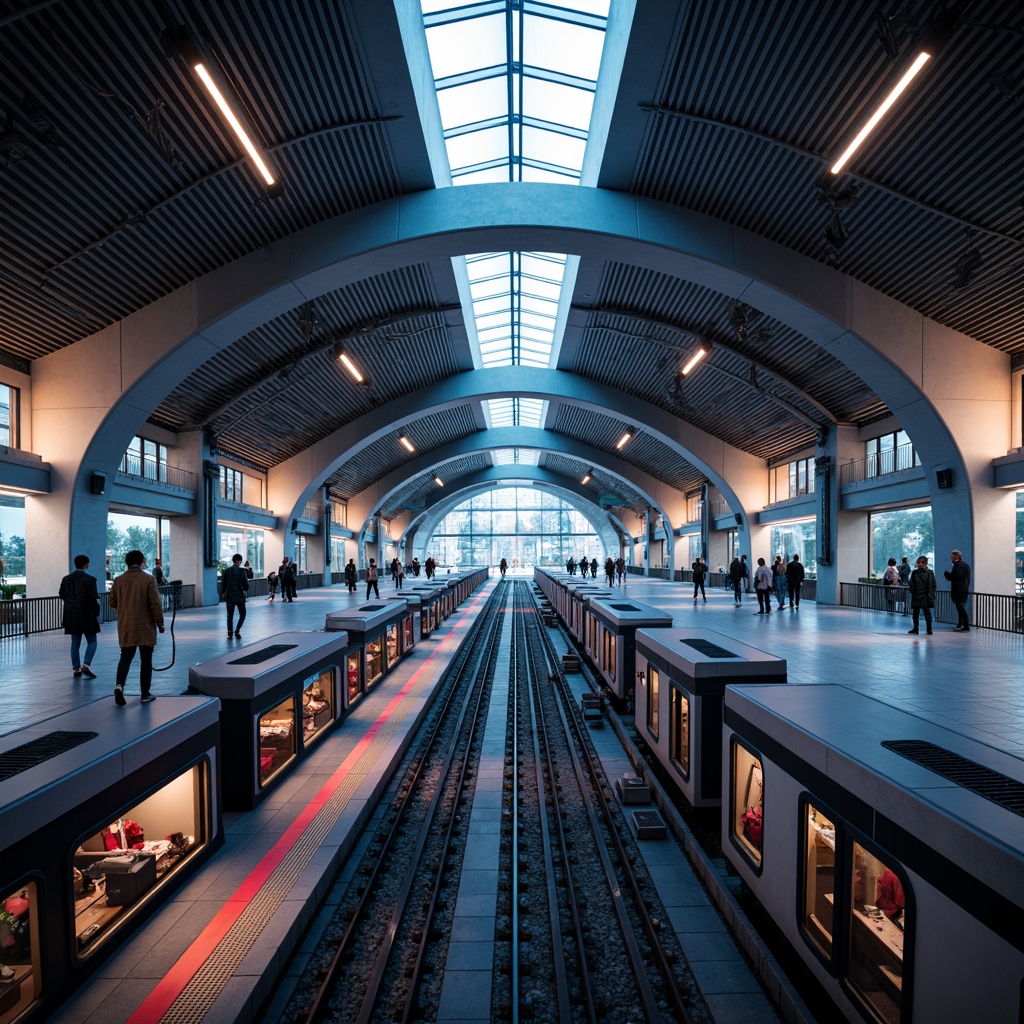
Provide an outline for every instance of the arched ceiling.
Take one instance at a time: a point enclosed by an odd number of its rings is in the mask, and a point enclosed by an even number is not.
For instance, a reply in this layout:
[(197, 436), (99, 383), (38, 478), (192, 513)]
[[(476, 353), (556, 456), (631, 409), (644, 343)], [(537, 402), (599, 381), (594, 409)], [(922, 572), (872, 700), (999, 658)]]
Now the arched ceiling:
[[(59, 0), (0, 0), (0, 88), (6, 120), (0, 128), (0, 363), (30, 373), (32, 360), (80, 340), (192, 280), (340, 214), (434, 187), (429, 157), (439, 143), (423, 129), (402, 39), (398, 15), (387, 0), (310, 0), (254, 5), (244, 0)], [(956, 5), (961, 19), (927, 79), (857, 159), (841, 183), (860, 189), (838, 207), (848, 238), (836, 248), (824, 238), (838, 199), (819, 190), (826, 166), (910, 46), (946, 3), (823, 4), (814, 0), (643, 0), (633, 18), (597, 184), (713, 216), (834, 267), (934, 319), (1015, 356), (1024, 353), (1024, 163), (1018, 95), (1021, 16), (1016, 0), (984, 0)], [(580, 260), (556, 367), (664, 411), (762, 460), (778, 459), (813, 446), (819, 423), (871, 423), (889, 410), (857, 373), (802, 334), (714, 287), (593, 253)], [(261, 468), (272, 469), (375, 409), (474, 368), (458, 281), (448, 259), (365, 272), (362, 279), (265, 321), (203, 364), (152, 411), (151, 422), (173, 430), (209, 428), (225, 453)], [(266, 197), (179, 63), (165, 58), (159, 39), (168, 17), (181, 21), (213, 51), (248, 107), (285, 182), (283, 196)], [(348, 499), (409, 461), (395, 438), (381, 438), (330, 474), (331, 493)], [(480, 402), (470, 401), (414, 421), (420, 456), (444, 449), (488, 428)], [(544, 427), (564, 444), (611, 446), (621, 420), (552, 400)], [(703, 474), (656, 439), (645, 435), (621, 454), (639, 472), (684, 492), (698, 486)], [(432, 480), (419, 471), (390, 497), (392, 515), (415, 509)], [(330, 356), (339, 341), (370, 371), (371, 388), (355, 387)], [(705, 366), (680, 385), (677, 365), (700, 339), (714, 344)], [(445, 462), (451, 480), (483, 471), (495, 461), (483, 451)], [(542, 455), (541, 468), (576, 479), (581, 463), (568, 454)], [(609, 479), (602, 482), (637, 510), (643, 498)]]

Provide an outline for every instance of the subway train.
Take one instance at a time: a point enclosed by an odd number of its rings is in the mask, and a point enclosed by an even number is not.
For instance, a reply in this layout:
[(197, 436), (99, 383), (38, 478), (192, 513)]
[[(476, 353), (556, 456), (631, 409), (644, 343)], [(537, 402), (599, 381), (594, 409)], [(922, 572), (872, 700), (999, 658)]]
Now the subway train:
[[(1019, 758), (837, 684), (787, 685), (785, 663), (707, 629), (641, 628), (633, 635), (634, 727), (679, 792), (694, 807), (721, 805), (722, 856), (775, 923), (782, 936), (848, 1021), (887, 1024), (960, 1024), (977, 1021), (1023, 1024), (1024, 1015), (1024, 765)], [(557, 610), (579, 604), (573, 637), (593, 662), (587, 607), (562, 578), (537, 573), (537, 584)]]

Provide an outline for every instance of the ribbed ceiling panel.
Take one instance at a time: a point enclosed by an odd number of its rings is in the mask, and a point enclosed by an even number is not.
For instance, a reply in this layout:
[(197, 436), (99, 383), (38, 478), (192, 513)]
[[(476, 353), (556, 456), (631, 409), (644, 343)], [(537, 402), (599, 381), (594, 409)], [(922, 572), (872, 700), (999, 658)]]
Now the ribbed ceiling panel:
[(405, 510), (417, 511), (426, 507), (427, 500), (436, 496), (441, 492), (432, 479), (435, 472), (444, 480), (456, 485), (459, 478), (488, 469), (491, 465), (490, 457), (485, 453), (458, 458), (439, 465), (433, 469), (414, 478), (404, 487), (396, 492), (388, 506), (382, 508), (382, 514), (387, 518), (394, 518)]
[(573, 483), (578, 483), (586, 471), (592, 470), (592, 478), (586, 486), (592, 500), (596, 505), (603, 494), (611, 494), (621, 501), (622, 505), (636, 512), (643, 512), (649, 504), (631, 487), (597, 467), (591, 467), (588, 463), (560, 455), (549, 455), (543, 458), (542, 463), (545, 468), (568, 478)]

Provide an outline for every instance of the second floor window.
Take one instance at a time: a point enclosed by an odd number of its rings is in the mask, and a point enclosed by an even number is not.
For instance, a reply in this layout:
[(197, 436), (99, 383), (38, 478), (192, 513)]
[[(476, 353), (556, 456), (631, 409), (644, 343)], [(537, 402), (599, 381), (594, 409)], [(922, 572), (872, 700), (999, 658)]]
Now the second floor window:
[(167, 446), (136, 435), (129, 445), (122, 460), (120, 471), (129, 475), (162, 482), (167, 482)]
[(18, 426), (18, 407), (20, 394), (19, 389), (0, 383), (0, 446), (18, 449), (20, 445)]
[(776, 467), (769, 471), (772, 477), (770, 483), (773, 488), (772, 501), (777, 502), (814, 493), (815, 469), (814, 458), (810, 457)]
[(909, 469), (920, 464), (920, 460), (907, 433), (900, 429), (865, 442), (865, 478), (884, 475)]
[(220, 476), (219, 485), (219, 496), (226, 500), (241, 503), (243, 499), (242, 472), (222, 465), (219, 469)]

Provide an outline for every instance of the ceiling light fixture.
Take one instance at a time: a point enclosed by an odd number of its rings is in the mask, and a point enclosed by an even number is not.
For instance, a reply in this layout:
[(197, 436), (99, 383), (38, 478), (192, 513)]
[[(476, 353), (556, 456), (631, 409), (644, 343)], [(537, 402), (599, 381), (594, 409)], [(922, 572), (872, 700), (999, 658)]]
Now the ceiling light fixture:
[(624, 432), (615, 445), (616, 450), (620, 450), (630, 441), (633, 436), (634, 428), (629, 428)]
[(831, 175), (838, 175), (925, 66), (941, 49), (948, 39), (967, 3), (962, 0), (941, 13), (922, 40), (914, 59), (852, 141), (830, 168)]
[(708, 352), (707, 348), (703, 345), (698, 347), (696, 351), (689, 358), (682, 368), (680, 372), (683, 377), (687, 376), (699, 363), (703, 359), (707, 356)]
[(206, 57), (195, 39), (185, 27), (180, 25), (175, 28), (166, 30), (160, 36), (167, 57), (179, 57), (186, 60), (213, 100), (224, 120), (236, 137), (268, 189), (275, 195), (281, 193), (282, 187), (269, 167), (254, 139), (256, 132), (245, 127), (244, 118), (240, 113), (242, 105), (233, 89), (224, 81), (219, 81), (221, 75), (215, 66), (216, 62)]
[(435, 473), (432, 478), (434, 483), (439, 487), (443, 487), (444, 484), (441, 478)]
[(367, 379), (348, 354), (343, 350), (339, 349), (336, 353), (336, 357), (342, 364), (351, 377), (358, 383), (364, 385), (368, 383)]
[(589, 483), (592, 478), (593, 473), (593, 469), (588, 469), (583, 476), (580, 481), (581, 485), (585, 485)]
[(398, 440), (401, 445), (410, 453), (415, 453), (415, 447), (409, 439), (405, 435), (401, 435)]

